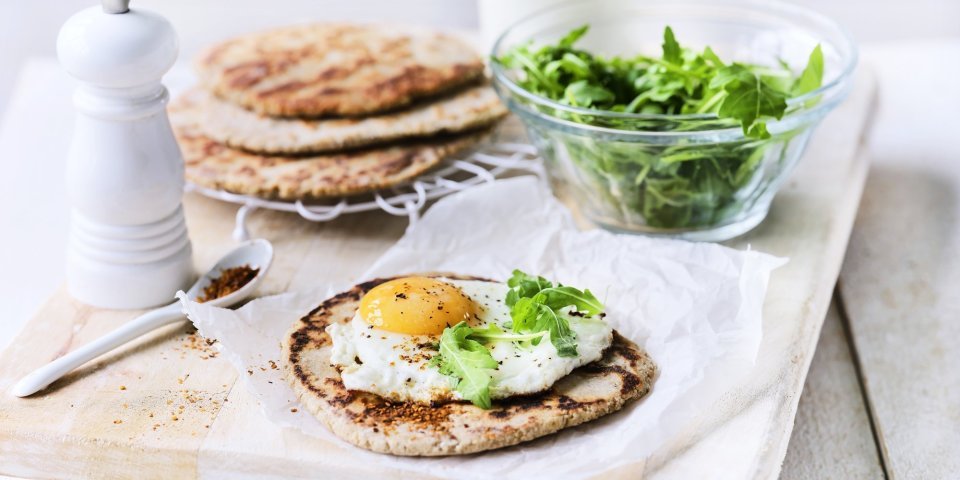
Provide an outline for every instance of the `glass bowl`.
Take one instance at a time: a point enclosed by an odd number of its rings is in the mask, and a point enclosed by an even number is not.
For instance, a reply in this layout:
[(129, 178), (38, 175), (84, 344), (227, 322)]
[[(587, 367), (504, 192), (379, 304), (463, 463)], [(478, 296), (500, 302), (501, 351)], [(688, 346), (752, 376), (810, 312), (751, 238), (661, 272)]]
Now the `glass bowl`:
[[(764, 220), (774, 195), (799, 160), (815, 127), (849, 92), (858, 50), (846, 31), (832, 21), (806, 9), (778, 2), (732, 1), (593, 0), (561, 5), (528, 16), (505, 31), (494, 46), (492, 67), (495, 89), (511, 111), (519, 116), (543, 158), (554, 193), (572, 200), (588, 219), (610, 230), (669, 236), (701, 241), (723, 241), (747, 232)], [(747, 138), (738, 124), (711, 114), (667, 115), (614, 112), (572, 107), (526, 91), (517, 82), (519, 71), (509, 69), (495, 60), (515, 45), (531, 42), (535, 45), (554, 43), (571, 30), (588, 23), (590, 31), (576, 46), (601, 55), (659, 55), (664, 26), (671, 26), (682, 44), (698, 49), (710, 45), (724, 60), (774, 66), (782, 59), (795, 69), (802, 69), (815, 45), (820, 44), (825, 58), (822, 88), (788, 101), (788, 110), (781, 120), (767, 122), (770, 139)]]

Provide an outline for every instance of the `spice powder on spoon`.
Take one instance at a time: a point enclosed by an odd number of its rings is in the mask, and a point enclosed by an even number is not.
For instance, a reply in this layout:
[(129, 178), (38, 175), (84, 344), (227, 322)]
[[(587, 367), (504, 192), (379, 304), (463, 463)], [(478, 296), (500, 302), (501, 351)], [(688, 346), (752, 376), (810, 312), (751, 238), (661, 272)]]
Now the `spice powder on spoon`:
[(221, 270), (220, 275), (212, 280), (203, 290), (202, 294), (195, 300), (199, 303), (202, 303), (226, 296), (238, 290), (247, 284), (255, 278), (259, 272), (259, 268), (253, 268), (249, 265), (242, 265)]

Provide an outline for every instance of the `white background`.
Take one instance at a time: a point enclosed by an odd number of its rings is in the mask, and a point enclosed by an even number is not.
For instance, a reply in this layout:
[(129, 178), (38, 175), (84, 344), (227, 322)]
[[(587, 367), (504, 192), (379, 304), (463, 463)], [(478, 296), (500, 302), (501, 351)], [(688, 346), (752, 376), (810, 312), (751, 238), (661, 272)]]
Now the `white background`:
[[(226, 35), (294, 21), (343, 19), (385, 20), (443, 26), (453, 28), (477, 28), (477, 0), (143, 0), (133, 0), (133, 5), (158, 11), (170, 19), (180, 34), (183, 57), (190, 56), (202, 46)], [(890, 41), (915, 38), (960, 37), (960, 0), (795, 0), (797, 4), (808, 6), (841, 22), (862, 42)], [(4, 111), (20, 65), (29, 56), (55, 55), (55, 38), (60, 25), (74, 12), (87, 6), (97, 4), (96, 0), (0, 0), (0, 111)], [(519, 3), (532, 0), (490, 0), (494, 8), (515, 9)]]

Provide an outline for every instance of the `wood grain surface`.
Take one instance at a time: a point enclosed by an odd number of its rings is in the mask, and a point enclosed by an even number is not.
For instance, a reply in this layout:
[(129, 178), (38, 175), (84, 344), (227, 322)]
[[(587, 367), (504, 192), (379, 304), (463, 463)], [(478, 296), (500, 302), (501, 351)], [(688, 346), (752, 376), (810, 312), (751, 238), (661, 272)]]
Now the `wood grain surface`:
[[(960, 350), (956, 347), (960, 334), (960, 185), (958, 126), (955, 112), (960, 103), (960, 91), (950, 79), (960, 75), (960, 62), (945, 62), (937, 75), (911, 75), (925, 64), (915, 56), (916, 48), (892, 47), (884, 51), (885, 62), (876, 66), (886, 81), (880, 88), (892, 92), (938, 92), (936, 109), (910, 95), (890, 95), (880, 109), (871, 150), (876, 163), (869, 176), (841, 278), (840, 290), (847, 310), (870, 404), (875, 416), (881, 448), (891, 479), (934, 479), (960, 477)], [(960, 41), (924, 49), (938, 58), (960, 58)], [(909, 119), (909, 130), (903, 130), (904, 119)]]
[(857, 479), (880, 479), (884, 475), (870, 423), (870, 419), (851, 351), (845, 326), (846, 319), (842, 318), (834, 301), (829, 309), (821, 331), (820, 338), (798, 407), (795, 425), (781, 475), (782, 480), (814, 480), (830, 478)]
[[(295, 476), (376, 474), (379, 478), (411, 477), (400, 472), (378, 471), (344, 461), (343, 448), (269, 423), (243, 388), (236, 386), (236, 371), (192, 337), (184, 325), (154, 333), (82, 368), (41, 395), (26, 399), (0, 396), (0, 473), (19, 476), (54, 477), (92, 476), (142, 478), (280, 475)], [(863, 75), (850, 99), (828, 118), (816, 134), (803, 161), (776, 200), (769, 219), (752, 233), (730, 244), (792, 258), (789, 264), (775, 272), (764, 308), (764, 335), (759, 357), (747, 380), (714, 405), (706, 405), (691, 418), (690, 429), (674, 443), (663, 445), (652, 458), (603, 477), (635, 478), (641, 475), (662, 478), (685, 478), (697, 473), (715, 478), (776, 477), (784, 457), (799, 397), (844, 252), (867, 167), (864, 157), (858, 155), (859, 139), (874, 100), (871, 76)], [(259, 294), (307, 288), (320, 278), (350, 282), (403, 233), (406, 220), (377, 213), (353, 215), (325, 224), (313, 224), (291, 214), (257, 211), (250, 216), (251, 232), (273, 241), (278, 257)], [(137, 312), (100, 311), (77, 303), (59, 291), (0, 356), (0, 390), (6, 391), (21, 375), (132, 318)], [(199, 270), (204, 270), (231, 245), (234, 206), (188, 194), (184, 203)]]
[[(4, 394), (0, 403), (0, 472), (30, 477), (63, 476), (149, 478), (179, 478), (195, 476), (202, 470), (239, 473), (258, 466), (274, 474), (292, 468), (306, 476), (320, 468), (336, 472), (338, 447), (274, 426), (263, 417), (255, 401), (241, 388), (234, 389), (237, 372), (184, 323), (152, 333), (73, 372), (41, 394), (21, 400)], [(335, 278), (349, 283), (400, 236), (406, 226), (404, 219), (365, 213), (325, 224), (308, 223), (295, 215), (258, 211), (250, 217), (252, 230), (273, 241), (277, 256), (258, 293), (262, 295), (307, 288), (318, 278)], [(139, 312), (98, 310), (74, 301), (61, 289), (0, 357), (0, 391), (6, 391), (22, 374), (118, 326)], [(184, 202), (198, 270), (207, 270), (233, 243), (230, 238), (235, 207), (189, 194)], [(296, 462), (281, 469), (285, 458), (309, 457), (313, 462)]]

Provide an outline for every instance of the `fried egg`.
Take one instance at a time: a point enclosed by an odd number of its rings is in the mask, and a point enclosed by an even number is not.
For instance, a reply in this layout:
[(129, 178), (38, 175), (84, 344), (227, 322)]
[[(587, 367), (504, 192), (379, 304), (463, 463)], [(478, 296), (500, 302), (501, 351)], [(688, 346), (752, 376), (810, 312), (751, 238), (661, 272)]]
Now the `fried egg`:
[[(350, 323), (329, 325), (326, 330), (332, 340), (331, 362), (339, 368), (344, 386), (349, 389), (370, 392), (391, 400), (427, 403), (462, 398), (454, 389), (455, 381), (430, 364), (443, 330), (464, 321), (476, 329), (495, 324), (505, 329), (510, 320), (510, 309), (504, 302), (509, 286), (498, 282), (419, 277), (406, 277), (385, 282), (370, 290), (361, 300), (359, 308)], [(507, 341), (486, 344), (499, 367), (492, 371), (491, 398), (499, 399), (543, 391), (578, 367), (599, 359), (612, 341), (612, 328), (600, 319), (570, 316), (570, 325), (576, 336), (578, 357), (561, 357), (547, 337), (534, 346)], [(570, 309), (560, 311), (569, 315)]]

